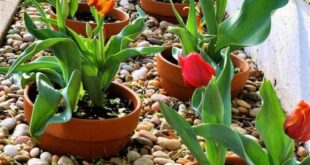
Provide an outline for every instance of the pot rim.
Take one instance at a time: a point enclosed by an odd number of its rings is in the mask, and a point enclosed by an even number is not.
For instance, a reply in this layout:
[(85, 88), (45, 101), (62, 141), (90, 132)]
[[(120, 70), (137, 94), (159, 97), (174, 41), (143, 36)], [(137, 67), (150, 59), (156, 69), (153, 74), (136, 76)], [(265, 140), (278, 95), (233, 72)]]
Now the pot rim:
[[(243, 59), (239, 57), (239, 56), (232, 53), (231, 54), (231, 58), (232, 56), (231, 60), (233, 59), (238, 60), (238, 61), (243, 64), (241, 64), (237, 66), (234, 65), (235, 69), (236, 67), (240, 67), (241, 69), (241, 71), (237, 73), (233, 74), (236, 76), (244, 73), (249, 71), (250, 69), (250, 67), (248, 63), (249, 62), (245, 62), (247, 61)], [(173, 63), (165, 58), (162, 54), (163, 53), (159, 53), (159, 55), (158, 55), (161, 59), (162, 60), (166, 63), (170, 65), (172, 65), (172, 67), (174, 67), (178, 69), (182, 69), (181, 68), (180, 66)], [(245, 66), (243, 67), (240, 66)]]
[[(142, 105), (141, 101), (138, 95), (131, 89), (124, 85), (114, 82), (112, 82), (112, 84), (120, 88), (122, 88), (131, 94), (136, 101), (137, 99), (137, 104), (130, 113), (125, 115), (121, 117), (106, 119), (102, 120), (94, 119), (81, 119), (72, 117), (69, 121), (74, 122), (85, 122), (90, 123), (107, 122), (111, 122), (116, 121), (121, 119), (125, 119), (130, 117), (134, 115), (138, 111), (141, 109)], [(29, 97), (29, 94), (30, 88), (33, 84), (32, 82), (29, 86), (28, 84), (24, 90), (24, 95), (25, 101), (27, 101), (33, 108), (33, 103)]]
[[(114, 7), (107, 15), (111, 15), (110, 14), (115, 12), (116, 13), (120, 13), (126, 18), (122, 19), (117, 18), (118, 20), (117, 22), (109, 23), (104, 23), (105, 25), (122, 24), (126, 23), (129, 19), (129, 15), (125, 12), (119, 9)], [(71, 22), (86, 23), (84, 24), (89, 23), (89, 24), (94, 26), (97, 24), (95, 23), (91, 23), (83, 21), (75, 20), (71, 19), (67, 19), (66, 21)], [(49, 14), (52, 15), (54, 16), (52, 17), (56, 17), (56, 13), (51, 9), (54, 7), (50, 6), (49, 10)], [(79, 6), (82, 5), (88, 5), (84, 2), (81, 2), (80, 1)]]

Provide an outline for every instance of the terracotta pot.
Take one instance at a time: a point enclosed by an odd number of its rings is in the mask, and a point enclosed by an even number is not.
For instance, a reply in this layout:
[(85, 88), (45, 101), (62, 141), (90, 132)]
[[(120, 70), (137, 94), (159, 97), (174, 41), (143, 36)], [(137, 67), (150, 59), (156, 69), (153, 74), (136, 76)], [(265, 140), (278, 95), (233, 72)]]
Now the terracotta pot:
[[(196, 88), (191, 88), (186, 86), (184, 83), (181, 71), (181, 67), (177, 64), (177, 62), (172, 56), (171, 51), (171, 47), (169, 47), (159, 55), (157, 57), (157, 65), (161, 86), (172, 96), (185, 101), (188, 101), (191, 97), (195, 89)], [(234, 77), (232, 81), (231, 91), (232, 93), (232, 97), (236, 97), (240, 91), (241, 91), (247, 80), (249, 76), (249, 73), (250, 69), (248, 63), (244, 60), (235, 55), (232, 54), (232, 61), (235, 67), (241, 68), (241, 72), (234, 75)]]
[[(164, 20), (173, 23), (178, 23), (178, 22), (173, 12), (172, 7), (170, 3), (161, 2), (156, 0), (140, 0), (140, 5), (141, 7), (147, 14), (156, 18), (160, 21)], [(185, 3), (186, 4), (178, 3), (174, 3), (175, 7), (178, 12), (183, 18), (184, 20), (187, 18), (188, 14), (188, 9), (189, 5)]]
[[(119, 151), (125, 147), (138, 123), (141, 106), (141, 101), (134, 91), (122, 85), (116, 83), (112, 83), (109, 89), (112, 94), (123, 99), (131, 100), (134, 108), (131, 113), (123, 117), (103, 120), (96, 120), (72, 118), (68, 123), (54, 124), (50, 124), (45, 128), (45, 132), (38, 140), (40, 147), (56, 154), (70, 154), (80, 156), (86, 159), (93, 159), (104, 158), (117, 155)], [(33, 104), (30, 98), (34, 98), (35, 96), (34, 90), (36, 89), (35, 85), (26, 86), (24, 93), (24, 109), (26, 120), (29, 122), (31, 118)]]
[[(119, 9), (114, 8), (108, 15), (109, 15), (117, 19), (119, 21), (112, 23), (106, 23), (104, 24), (105, 32), (105, 36), (106, 38), (110, 38), (113, 35), (115, 35), (119, 33), (123, 28), (124, 27), (129, 24), (129, 15), (125, 12)], [(70, 19), (67, 19), (66, 23), (68, 27), (74, 30), (75, 32), (84, 36), (87, 36), (86, 31), (86, 22), (82, 21), (78, 21)], [(78, 11), (76, 12), (90, 12), (90, 10), (89, 6), (85, 3), (79, 3)], [(52, 19), (56, 19), (56, 15), (52, 9), (50, 9), (49, 12), (50, 16)], [(93, 29), (94, 28), (96, 27), (96, 23), (89, 23)], [(51, 26), (55, 29), (57, 29), (57, 27), (55, 26)]]

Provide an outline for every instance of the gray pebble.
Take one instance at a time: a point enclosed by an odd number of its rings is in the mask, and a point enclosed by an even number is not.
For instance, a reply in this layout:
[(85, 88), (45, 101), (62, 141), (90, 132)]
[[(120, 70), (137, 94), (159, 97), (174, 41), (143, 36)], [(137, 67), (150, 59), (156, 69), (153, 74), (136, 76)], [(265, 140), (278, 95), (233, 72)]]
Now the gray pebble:
[(137, 159), (134, 163), (134, 165), (154, 165), (154, 162), (151, 160), (147, 158), (141, 158)]
[(74, 165), (73, 161), (69, 158), (65, 156), (61, 156), (57, 163), (59, 165)]
[(8, 130), (12, 130), (15, 126), (16, 124), (16, 119), (14, 118), (8, 118), (4, 119), (3, 121), (1, 121), (0, 125), (7, 128)]
[(43, 160), (36, 158), (33, 158), (29, 159), (30, 160), (26, 163), (29, 165), (49, 165), (49, 163), (44, 160)]
[(18, 151), (18, 148), (16, 146), (12, 145), (8, 144), (10, 145), (6, 145), (4, 148), (4, 150), (3, 154), (9, 156), (13, 156), (17, 155)]
[(30, 150), (30, 155), (31, 157), (35, 157), (39, 156), (40, 152), (40, 149), (37, 147), (34, 148)]

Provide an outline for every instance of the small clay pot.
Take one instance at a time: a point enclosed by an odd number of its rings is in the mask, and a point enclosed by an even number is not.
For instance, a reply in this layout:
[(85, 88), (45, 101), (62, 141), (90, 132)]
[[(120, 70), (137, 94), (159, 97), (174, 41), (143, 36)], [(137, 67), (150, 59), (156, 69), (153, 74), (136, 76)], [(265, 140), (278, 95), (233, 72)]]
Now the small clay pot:
[[(175, 23), (177, 24), (178, 22), (173, 11), (172, 7), (170, 3), (161, 2), (156, 0), (140, 0), (140, 5), (143, 10), (149, 15), (156, 18), (160, 21), (164, 21), (163, 20), (173, 23)], [(175, 8), (183, 19), (184, 20), (186, 20), (189, 11), (188, 6), (189, 8), (189, 4), (185, 3), (184, 4), (180, 3), (174, 3)]]
[[(155, 58), (157, 58), (157, 65), (161, 86), (172, 96), (184, 101), (188, 101), (191, 97), (195, 89), (196, 88), (191, 88), (186, 86), (184, 83), (182, 75), (181, 68), (178, 64), (176, 60), (172, 57), (171, 51), (172, 47), (169, 47), (159, 55)], [(249, 76), (249, 72), (250, 70), (249, 66), (247, 62), (236, 55), (232, 54), (231, 58), (234, 65), (234, 67), (240, 68), (241, 72), (235, 74), (231, 84), (231, 89), (232, 97), (236, 97), (240, 91), (241, 91), (247, 80)]]
[[(116, 83), (112, 83), (109, 89), (110, 93), (122, 99), (130, 100), (133, 104), (133, 111), (129, 114), (125, 116), (117, 118), (101, 120), (81, 119), (73, 118), (66, 123), (50, 124), (45, 128), (44, 134), (39, 137), (38, 142), (40, 147), (52, 153), (61, 154), (70, 154), (80, 156), (88, 160), (109, 157), (116, 155), (125, 147), (138, 123), (141, 106), (141, 101), (134, 91), (122, 85)], [(26, 119), (29, 123), (31, 118), (33, 105), (32, 101), (29, 99), (35, 97), (36, 86), (32, 84), (27, 86), (24, 92), (24, 110)]]
[[(129, 15), (125, 12), (119, 9), (114, 8), (111, 12), (108, 13), (108, 15), (113, 17), (119, 20), (113, 23), (106, 23), (104, 24), (105, 36), (106, 38), (110, 38), (113, 35), (115, 35), (119, 33), (123, 28), (124, 27), (129, 24)], [(67, 26), (77, 33), (84, 36), (87, 36), (86, 29), (86, 22), (82, 21), (78, 21), (70, 19), (67, 19), (66, 24)], [(85, 3), (79, 3), (79, 6), (77, 12), (90, 12), (90, 7)], [(57, 17), (52, 8), (50, 8), (49, 12), (50, 16), (52, 19), (56, 19)], [(90, 25), (93, 29), (96, 27), (96, 23), (89, 23)], [(54, 25), (53, 24), (53, 29), (57, 29), (58, 28)]]

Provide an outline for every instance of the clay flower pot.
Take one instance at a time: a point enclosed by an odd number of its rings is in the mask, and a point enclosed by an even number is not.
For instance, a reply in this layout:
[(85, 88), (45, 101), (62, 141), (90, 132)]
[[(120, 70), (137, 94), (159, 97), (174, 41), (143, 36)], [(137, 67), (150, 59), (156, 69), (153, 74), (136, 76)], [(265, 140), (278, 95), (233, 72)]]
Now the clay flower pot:
[[(161, 86), (172, 96), (177, 98), (181, 100), (188, 101), (191, 97), (195, 89), (196, 88), (191, 88), (186, 86), (184, 83), (182, 75), (181, 68), (177, 63), (177, 61), (172, 57), (171, 50), (171, 46), (164, 51), (156, 57), (157, 59), (157, 65)], [(232, 79), (231, 89), (232, 97), (236, 97), (246, 83), (247, 80), (249, 76), (249, 73), (250, 69), (248, 63), (244, 60), (235, 55), (232, 54), (232, 61), (235, 67), (241, 68), (241, 72), (235, 74), (233, 80)]]
[[(104, 26), (105, 32), (105, 36), (106, 38), (110, 38), (113, 35), (115, 35), (119, 33), (123, 28), (124, 27), (129, 24), (129, 15), (125, 12), (119, 9), (114, 8), (108, 15), (109, 15), (117, 19), (119, 21), (112, 23), (105, 23)], [(78, 21), (70, 19), (67, 19), (66, 24), (66, 25), (77, 33), (84, 36), (87, 36), (86, 31), (86, 22), (82, 21)], [(90, 7), (85, 3), (79, 3), (79, 6), (77, 12), (90, 12)], [(56, 15), (52, 9), (50, 9), (49, 12), (50, 16), (52, 19), (56, 19)], [(96, 23), (89, 23), (93, 29), (94, 28), (96, 27)], [(55, 26), (51, 26), (55, 29), (57, 29), (57, 27)]]
[[(72, 118), (68, 123), (50, 124), (45, 128), (45, 133), (41, 135), (38, 141), (40, 147), (56, 154), (69, 154), (81, 156), (86, 159), (96, 159), (104, 157), (108, 157), (116, 155), (119, 151), (125, 147), (138, 123), (141, 106), (141, 101), (134, 91), (122, 85), (116, 83), (112, 83), (109, 89), (112, 94), (123, 99), (131, 100), (134, 108), (132, 112), (125, 116), (117, 118), (101, 120), (82, 119)], [(26, 120), (29, 122), (31, 118), (33, 104), (30, 98), (34, 98), (36, 87), (34, 84), (26, 87), (24, 94), (24, 109)]]
[[(178, 23), (178, 22), (173, 12), (173, 11), (172, 7), (170, 3), (161, 2), (156, 0), (140, 0), (140, 5), (141, 7), (147, 14), (156, 18), (160, 21), (164, 20), (167, 21), (174, 23)], [(188, 15), (188, 9), (189, 5), (185, 3), (186, 4), (178, 3), (174, 3), (175, 7), (178, 12), (183, 18), (184, 19), (186, 19)]]

